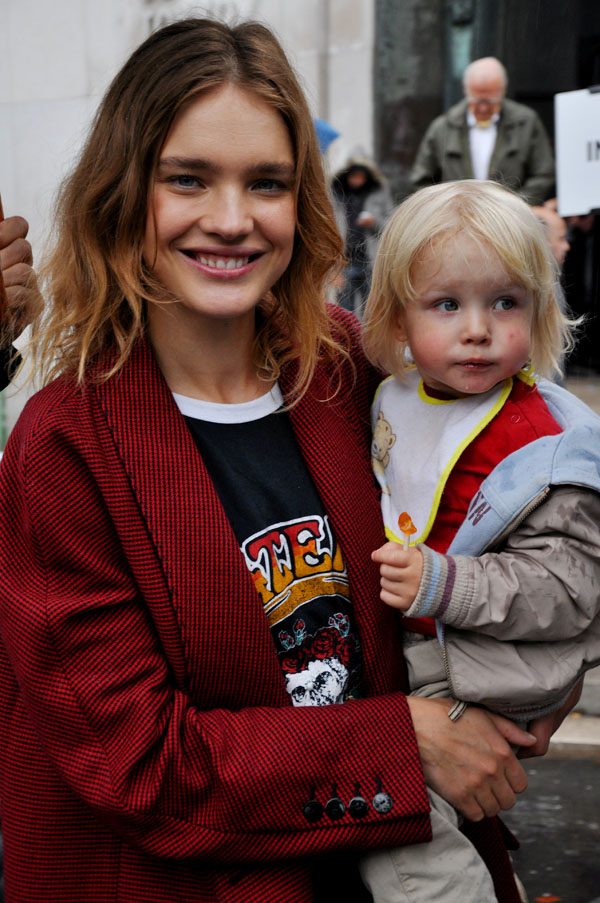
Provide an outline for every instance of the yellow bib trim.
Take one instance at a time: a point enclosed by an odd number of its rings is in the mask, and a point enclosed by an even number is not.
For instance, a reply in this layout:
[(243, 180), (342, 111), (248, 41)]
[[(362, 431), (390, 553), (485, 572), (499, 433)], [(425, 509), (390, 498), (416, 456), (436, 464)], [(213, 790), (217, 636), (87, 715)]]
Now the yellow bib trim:
[[(434, 494), (432, 507), (424, 530), (409, 545), (414, 545), (425, 542), (431, 530), (437, 514), (442, 494), (450, 474), (463, 452), (497, 414), (501, 410), (509, 396), (513, 386), (513, 378), (509, 377), (504, 382), (500, 396), (495, 403), (477, 425), (462, 441), (455, 450), (441, 474)], [(437, 400), (427, 395), (420, 379), (418, 390), (419, 397), (425, 402), (431, 404), (452, 404), (462, 399)], [(396, 533), (387, 525), (384, 531), (388, 540), (403, 543), (405, 539)], [(534, 381), (526, 371), (520, 371), (517, 376), (530, 384)]]

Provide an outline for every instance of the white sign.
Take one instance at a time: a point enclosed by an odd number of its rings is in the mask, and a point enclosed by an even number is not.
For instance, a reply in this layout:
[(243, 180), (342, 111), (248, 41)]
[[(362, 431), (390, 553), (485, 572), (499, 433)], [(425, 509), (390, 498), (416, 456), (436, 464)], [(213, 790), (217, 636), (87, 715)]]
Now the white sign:
[(561, 216), (584, 215), (594, 210), (600, 210), (600, 89), (584, 89), (555, 95), (555, 121), (556, 171), (558, 211)]

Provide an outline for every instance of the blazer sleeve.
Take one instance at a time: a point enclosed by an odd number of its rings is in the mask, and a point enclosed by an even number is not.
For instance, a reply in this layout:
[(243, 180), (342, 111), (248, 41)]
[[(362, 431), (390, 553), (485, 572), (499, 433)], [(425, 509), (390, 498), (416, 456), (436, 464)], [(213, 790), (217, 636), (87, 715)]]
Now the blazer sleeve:
[[(0, 630), (15, 679), (0, 695), (0, 716), (8, 718), (8, 706), (24, 706), (40, 744), (41, 754), (51, 763), (69, 792), (122, 837), (151, 855), (171, 859), (194, 858), (212, 862), (267, 862), (331, 851), (419, 842), (429, 838), (428, 803), (412, 724), (404, 695), (394, 694), (319, 708), (257, 706), (240, 710), (199, 709), (172, 670), (161, 631), (137, 587), (88, 458), (58, 431), (43, 427), (39, 431), (19, 425), (14, 430), (0, 472)], [(355, 796), (365, 797), (369, 808), (359, 818), (351, 815), (347, 803)], [(384, 791), (392, 806), (375, 807), (373, 799)], [(322, 811), (330, 799), (341, 799), (346, 809), (332, 808)], [(80, 441), (93, 443), (93, 427), (82, 425), (90, 433)], [(22, 742), (16, 732), (10, 742)]]
[(502, 640), (519, 641), (557, 641), (581, 635), (598, 616), (600, 609), (598, 590), (600, 583), (600, 495), (593, 490), (566, 486), (554, 488), (541, 506), (533, 512), (509, 536), (502, 550), (473, 557), (458, 555), (442, 555), (424, 546), (425, 565), (419, 593), (407, 614), (412, 617), (427, 614), (454, 628), (477, 631)]

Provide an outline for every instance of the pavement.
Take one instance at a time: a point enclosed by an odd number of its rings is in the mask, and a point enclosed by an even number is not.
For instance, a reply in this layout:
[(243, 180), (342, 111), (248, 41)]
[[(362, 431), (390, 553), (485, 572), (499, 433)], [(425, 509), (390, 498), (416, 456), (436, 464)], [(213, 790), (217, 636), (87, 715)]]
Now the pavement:
[(511, 810), (502, 814), (502, 819), (519, 840), (520, 849), (512, 853), (513, 865), (526, 890), (530, 903), (600, 903), (600, 757), (569, 757), (547, 756), (540, 759), (528, 760), (524, 763), (528, 778), (528, 787)]
[[(523, 761), (529, 783), (526, 791), (520, 795), (514, 808), (501, 817), (520, 842), (520, 849), (512, 854), (515, 869), (524, 885), (531, 903), (600, 903), (600, 667), (586, 673), (581, 700), (552, 738), (548, 754), (543, 758)], [(567, 379), (565, 386), (600, 414), (600, 376)]]
[(502, 814), (503, 820), (519, 841), (521, 847), (512, 854), (514, 867), (525, 888), (530, 903), (600, 903), (600, 667), (586, 673), (581, 700), (552, 738), (548, 754), (544, 757), (522, 761), (528, 777), (528, 788), (518, 798), (514, 808)]

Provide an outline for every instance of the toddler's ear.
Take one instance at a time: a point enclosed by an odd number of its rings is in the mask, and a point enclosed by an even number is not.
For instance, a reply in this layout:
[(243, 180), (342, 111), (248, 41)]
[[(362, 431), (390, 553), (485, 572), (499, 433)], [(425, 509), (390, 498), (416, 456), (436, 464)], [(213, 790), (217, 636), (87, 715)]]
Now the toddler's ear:
[(407, 336), (404, 325), (404, 319), (403, 312), (400, 312), (397, 317), (394, 329), (394, 337), (399, 341), (403, 342), (407, 342)]

